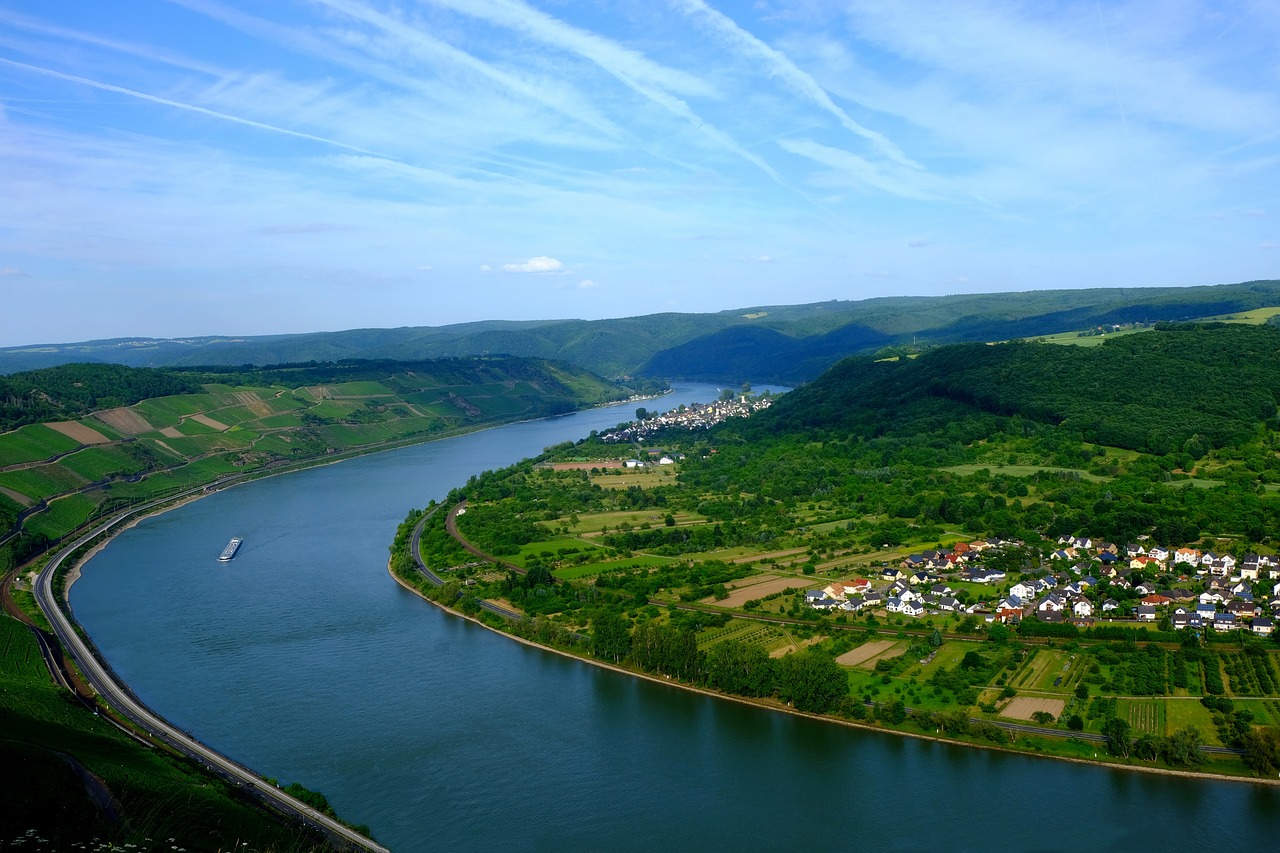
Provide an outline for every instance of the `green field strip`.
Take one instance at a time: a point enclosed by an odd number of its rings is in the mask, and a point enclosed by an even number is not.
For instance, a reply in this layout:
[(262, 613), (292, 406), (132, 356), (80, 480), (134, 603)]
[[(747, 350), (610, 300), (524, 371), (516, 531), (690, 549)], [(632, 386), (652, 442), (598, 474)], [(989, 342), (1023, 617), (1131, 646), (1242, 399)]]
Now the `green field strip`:
[(300, 416), (290, 413), (283, 413), (269, 416), (258, 420), (256, 424), (259, 428), (265, 429), (297, 428), (303, 424)]
[(0, 474), (0, 485), (37, 500), (52, 497), (78, 488), (87, 484), (88, 480), (56, 464), (52, 464)]
[(219, 406), (216, 395), (206, 394), (197, 395), (177, 395), (144, 400), (131, 408), (155, 427), (176, 426), (183, 416), (206, 412)]
[(90, 519), (97, 507), (105, 497), (103, 492), (96, 490), (90, 494), (74, 494), (52, 500), (44, 511), (31, 516), (23, 526), (27, 530), (55, 538), (79, 527)]
[(326, 386), (327, 390), (336, 397), (380, 397), (391, 396), (395, 393), (381, 381), (369, 380), (361, 380)]
[(79, 442), (41, 424), (31, 424), (0, 435), (0, 465), (9, 465), (43, 460), (60, 453), (65, 453), (79, 446)]
[(367, 410), (363, 404), (343, 401), (325, 400), (310, 408), (310, 413), (317, 416), (336, 420), (340, 420), (351, 416), (354, 412)]
[(142, 470), (145, 466), (133, 458), (124, 450), (117, 446), (89, 447), (63, 458), (57, 463), (89, 481), (95, 481), (102, 478), (115, 475), (128, 475)]
[(219, 434), (223, 431), (202, 423), (194, 419), (187, 419), (177, 426), (178, 431), (187, 437), (213, 434)]

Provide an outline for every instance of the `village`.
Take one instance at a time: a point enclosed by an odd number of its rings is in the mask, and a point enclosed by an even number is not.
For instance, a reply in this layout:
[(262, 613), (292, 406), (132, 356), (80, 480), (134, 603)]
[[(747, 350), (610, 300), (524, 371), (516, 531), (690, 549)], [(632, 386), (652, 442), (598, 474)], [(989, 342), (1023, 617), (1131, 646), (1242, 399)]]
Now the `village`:
[(663, 414), (640, 419), (624, 427), (599, 435), (600, 441), (612, 443), (641, 441), (666, 429), (705, 430), (727, 419), (737, 417), (747, 417), (772, 406), (773, 398), (767, 394), (757, 397), (742, 394), (704, 404), (696, 403), (681, 406)]
[[(1021, 543), (994, 541), (959, 542), (948, 549), (928, 550), (909, 555), (896, 566), (885, 566), (878, 579), (889, 583), (879, 587), (867, 578), (836, 582), (804, 593), (805, 604), (816, 611), (852, 613), (881, 611), (916, 618), (928, 615), (967, 614), (991, 623), (1016, 624), (1027, 618), (1044, 623), (1069, 623), (1083, 629), (1104, 622), (1156, 623), (1167, 630), (1246, 631), (1261, 638), (1273, 634), (1275, 614), (1280, 613), (1280, 557), (1250, 553), (1239, 560), (1229, 554), (1139, 545), (1120, 546), (1083, 537), (1064, 537), (1041, 559), (1045, 570), (1027, 572), (1006, 586), (1007, 571), (985, 566), (983, 556)], [(988, 597), (971, 595), (972, 584), (999, 587), (1001, 591)]]

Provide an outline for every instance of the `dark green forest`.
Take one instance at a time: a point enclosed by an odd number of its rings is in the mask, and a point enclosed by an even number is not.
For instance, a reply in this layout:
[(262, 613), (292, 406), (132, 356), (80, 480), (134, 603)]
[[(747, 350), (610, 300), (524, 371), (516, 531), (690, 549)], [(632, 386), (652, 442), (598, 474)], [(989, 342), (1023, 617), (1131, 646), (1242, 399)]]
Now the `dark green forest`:
[(125, 367), (121, 365), (76, 363), (0, 377), (0, 432), (32, 423), (76, 419), (96, 410), (131, 405), (149, 398), (202, 391), (198, 379), (169, 370)]

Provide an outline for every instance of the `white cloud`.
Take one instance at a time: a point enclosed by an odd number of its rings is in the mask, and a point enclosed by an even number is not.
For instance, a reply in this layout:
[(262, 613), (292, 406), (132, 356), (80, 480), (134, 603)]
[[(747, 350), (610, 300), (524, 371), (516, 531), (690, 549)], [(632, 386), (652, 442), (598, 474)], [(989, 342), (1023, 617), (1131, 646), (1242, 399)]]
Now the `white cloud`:
[(523, 263), (513, 263), (503, 264), (502, 269), (507, 272), (524, 273), (551, 273), (563, 270), (563, 264), (557, 259), (545, 256), (536, 256)]
[(598, 287), (597, 283), (593, 281), (588, 279), (589, 280), (584, 280), (579, 283), (578, 287), (584, 289), (592, 289)]
[(1259, 248), (1267, 249), (1271, 249), (1280, 248), (1280, 242), (1272, 240), (1268, 240), (1260, 243)]
[(0, 276), (7, 277), (26, 275), (20, 270), (13, 267), (4, 267), (0, 269)]
[(907, 246), (913, 248), (918, 248), (930, 246), (930, 242), (927, 238), (917, 237), (908, 239)]
[(431, 271), (435, 268), (430, 265), (420, 265), (414, 268), (418, 271)]
[(763, 254), (758, 257), (758, 261), (761, 263), (766, 263), (766, 264), (774, 262), (774, 258), (767, 254)]
[(483, 264), (478, 268), (482, 272), (490, 272), (492, 268), (487, 264)]

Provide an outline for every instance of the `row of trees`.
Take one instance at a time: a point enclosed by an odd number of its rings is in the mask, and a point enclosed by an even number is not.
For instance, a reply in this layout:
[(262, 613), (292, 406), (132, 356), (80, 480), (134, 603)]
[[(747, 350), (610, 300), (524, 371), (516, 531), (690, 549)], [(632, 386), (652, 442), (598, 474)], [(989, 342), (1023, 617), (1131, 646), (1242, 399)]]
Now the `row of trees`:
[(705, 652), (699, 650), (695, 632), (672, 624), (649, 621), (630, 626), (625, 618), (615, 611), (605, 611), (591, 620), (591, 651), (594, 656), (614, 664), (630, 663), (647, 672), (670, 676), (689, 683), (747, 697), (775, 697), (802, 711), (820, 713), (831, 712), (848, 693), (847, 673), (829, 656), (810, 649), (773, 660), (761, 645), (731, 639), (718, 643)]

